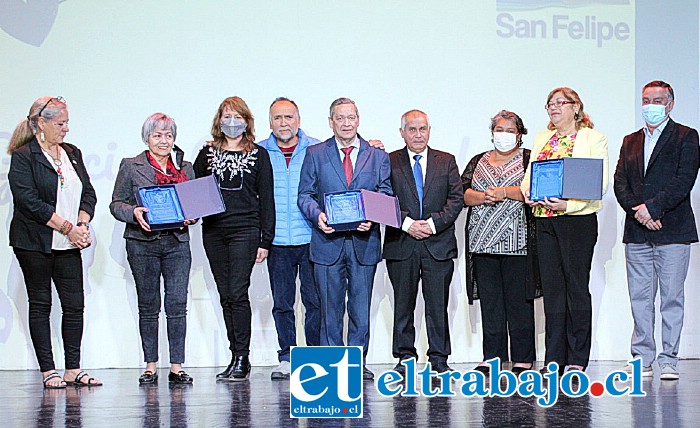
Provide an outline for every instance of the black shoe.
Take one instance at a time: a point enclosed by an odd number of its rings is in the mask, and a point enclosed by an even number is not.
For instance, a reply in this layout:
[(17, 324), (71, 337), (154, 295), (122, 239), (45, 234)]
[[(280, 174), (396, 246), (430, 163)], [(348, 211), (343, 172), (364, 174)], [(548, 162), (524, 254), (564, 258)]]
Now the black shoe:
[(515, 366), (511, 368), (511, 372), (517, 377), (519, 377), (519, 375), (525, 371), (534, 369), (533, 368), (532, 364), (529, 368), (517, 366)]
[(217, 380), (228, 380), (228, 379), (231, 375), (233, 371), (235, 363), (235, 357), (232, 359), (230, 363), (225, 370), (220, 373), (217, 374), (216, 377)]
[(236, 356), (232, 372), (228, 379), (228, 380), (233, 381), (246, 381), (250, 375), (251, 367), (248, 355), (244, 356)]
[(157, 383), (158, 377), (158, 376), (157, 372), (152, 372), (149, 370), (147, 370), (143, 372), (143, 373), (139, 378), (139, 384), (153, 384)]
[[(540, 373), (543, 375), (550, 373), (550, 372), (547, 366), (549, 364), (545, 364), (545, 365), (541, 370), (540, 368)], [(564, 374), (566, 366), (559, 365), (558, 374), (560, 377)]]
[(483, 373), (485, 377), (486, 376), (488, 377), (490, 373), (490, 366), (479, 365), (472, 369), (473, 371), (477, 371)]
[(406, 375), (406, 367), (403, 363), (402, 365), (402, 359), (401, 362), (400, 360), (392, 370), (398, 373), (403, 377), (407, 376)]
[(176, 384), (192, 384), (194, 379), (181, 369), (178, 373), (169, 372), (168, 379), (169, 383)]
[(431, 364), (432, 370), (436, 371), (438, 373), (442, 373), (447, 372), (452, 370), (446, 362), (447, 361), (436, 361)]
[(370, 381), (374, 379), (374, 373), (365, 366), (363, 366), (363, 370), (362, 377), (363, 375), (363, 380), (368, 381)]

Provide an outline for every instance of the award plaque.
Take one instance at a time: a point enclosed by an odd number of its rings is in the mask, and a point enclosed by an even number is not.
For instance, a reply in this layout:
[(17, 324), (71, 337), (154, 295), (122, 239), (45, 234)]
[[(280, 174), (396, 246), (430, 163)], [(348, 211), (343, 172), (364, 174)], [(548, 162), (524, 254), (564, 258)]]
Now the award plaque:
[(400, 227), (400, 211), (397, 197), (390, 196), (366, 190), (349, 191), (329, 193), (324, 195), (325, 209), (328, 225), (337, 231), (346, 231), (355, 230), (363, 221), (370, 221), (394, 227)]
[(598, 200), (602, 199), (603, 169), (603, 160), (595, 158), (564, 158), (558, 159), (532, 162), (531, 167), (530, 199), (535, 202), (550, 198)]
[(180, 228), (186, 219), (195, 219), (219, 213), (225, 211), (225, 207), (219, 187), (214, 176), (209, 176), (176, 184), (143, 187), (139, 188), (136, 194), (136, 198), (139, 205), (148, 208), (146, 219), (153, 231)]

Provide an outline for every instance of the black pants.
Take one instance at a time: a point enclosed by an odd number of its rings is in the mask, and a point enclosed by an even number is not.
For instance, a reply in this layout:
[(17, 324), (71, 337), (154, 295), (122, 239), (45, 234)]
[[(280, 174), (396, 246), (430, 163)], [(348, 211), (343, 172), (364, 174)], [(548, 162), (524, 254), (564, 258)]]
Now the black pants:
[(51, 281), (55, 284), (62, 308), (62, 335), (65, 359), (65, 368), (68, 370), (80, 368), (81, 343), (83, 331), (83, 312), (84, 306), (82, 260), (80, 250), (55, 250), (50, 254), (33, 251), (13, 249), (23, 273), (29, 302), (28, 313), (30, 334), (41, 372), (55, 370), (52, 348), (50, 324), (49, 320), (52, 303)]
[(248, 293), (250, 285), (250, 278), (255, 261), (260, 240), (260, 229), (255, 226), (245, 228), (208, 228), (203, 231), (203, 244), (218, 291), (231, 352), (235, 356), (248, 356), (250, 347), (252, 314)]
[(437, 260), (433, 258), (427, 249), (424, 242), (418, 242), (412, 254), (406, 260), (386, 260), (387, 271), (394, 290), (394, 319), (392, 352), (394, 357), (401, 359), (416, 357), (414, 315), (418, 290), (419, 280), (422, 280), (422, 292), (425, 304), (425, 312), (427, 335), (429, 346), (427, 354), (431, 363), (445, 362), (451, 353), (449, 326), (447, 310), (449, 298), (449, 289), (454, 269), (453, 259)]
[(567, 215), (548, 218), (537, 218), (537, 245), (544, 300), (544, 310), (546, 319), (545, 362), (556, 362), (560, 365), (578, 365), (587, 367), (590, 355), (592, 327), (592, 309), (589, 288), (590, 271), (595, 244), (597, 240), (597, 218), (595, 214), (580, 216), (571, 216)]
[[(529, 363), (535, 361), (535, 344), (534, 303), (526, 299), (527, 256), (512, 255), (473, 254), (472, 258), (479, 294), (483, 326), (483, 353), (484, 361), (497, 357), (503, 362)], [(510, 337), (510, 356), (509, 353), (509, 335)]]

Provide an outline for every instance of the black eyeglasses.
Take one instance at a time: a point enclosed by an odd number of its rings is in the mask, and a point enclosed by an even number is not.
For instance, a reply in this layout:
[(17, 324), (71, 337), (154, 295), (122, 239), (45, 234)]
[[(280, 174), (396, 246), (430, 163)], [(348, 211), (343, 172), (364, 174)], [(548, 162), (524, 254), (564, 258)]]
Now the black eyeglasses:
[(36, 116), (37, 118), (40, 117), (41, 117), (41, 115), (48, 105), (53, 101), (59, 102), (60, 103), (64, 103), (65, 101), (63, 97), (59, 96), (60, 97), (54, 97), (49, 99), (44, 105)]

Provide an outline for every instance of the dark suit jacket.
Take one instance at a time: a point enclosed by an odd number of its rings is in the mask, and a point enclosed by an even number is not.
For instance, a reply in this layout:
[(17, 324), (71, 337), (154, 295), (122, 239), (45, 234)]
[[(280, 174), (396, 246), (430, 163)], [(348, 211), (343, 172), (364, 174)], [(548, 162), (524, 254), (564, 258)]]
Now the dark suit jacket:
[[(132, 158), (124, 158), (121, 162), (117, 176), (110, 205), (110, 211), (117, 220), (127, 223), (123, 236), (124, 238), (148, 241), (157, 239), (158, 232), (145, 232), (135, 219), (133, 213), (138, 204), (136, 200), (136, 194), (139, 187), (151, 186), (155, 185), (155, 169), (150, 165), (145, 151)], [(176, 155), (176, 162), (183, 169), (190, 180), (196, 178), (191, 163), (183, 160), (184, 153), (174, 145), (173, 150)], [(180, 242), (189, 241), (188, 227), (173, 230), (175, 236)]]
[(358, 136), (360, 143), (357, 159), (353, 171), (353, 176), (350, 186), (347, 184), (335, 138), (331, 138), (322, 143), (308, 147), (302, 168), (299, 187), (298, 206), (305, 217), (311, 221), (313, 226), (310, 247), (310, 260), (323, 265), (332, 265), (339, 259), (345, 237), (350, 234), (359, 262), (364, 265), (377, 264), (381, 259), (380, 226), (374, 223), (368, 232), (339, 232), (327, 234), (318, 228), (318, 215), (324, 211), (324, 194), (333, 192), (364, 189), (389, 195), (393, 194), (390, 181), (390, 163), (388, 154), (382, 150), (368, 146), (367, 142)]
[[(12, 153), (8, 179), (14, 202), (13, 215), (10, 227), (10, 245), (16, 248), (51, 253), (52, 238), (53, 229), (46, 225), (55, 211), (58, 182), (57, 172), (44, 155), (38, 142), (35, 138)], [(96, 194), (92, 186), (79, 149), (73, 145), (64, 142), (60, 145), (70, 160), (83, 186), (79, 209), (84, 211), (93, 217), (96, 203)]]
[[(661, 244), (698, 242), (698, 236), (693, 212), (690, 201), (690, 192), (695, 182), (700, 161), (697, 130), (678, 124), (670, 119), (653, 149), (646, 174), (644, 172), (644, 130), (642, 129), (625, 137), (621, 148), (620, 155), (614, 177), (614, 190), (618, 201), (627, 214), (626, 218), (623, 239), (624, 243), (646, 243)], [(662, 227), (659, 231), (651, 231), (635, 220), (632, 207), (645, 203), (653, 220), (661, 219)]]
[[(426, 167), (424, 184), (423, 219), (432, 218), (437, 232), (423, 241), (431, 255), (438, 260), (445, 260), (457, 257), (457, 246), (454, 223), (464, 207), (461, 181), (454, 156), (448, 153), (428, 148), (426, 158)], [(405, 147), (390, 154), (391, 168), (391, 181), (395, 194), (399, 199), (402, 223), (408, 216), (415, 220), (421, 219), (419, 201), (408, 149)], [(384, 258), (392, 260), (405, 260), (411, 255), (418, 241), (403, 230), (387, 226), (384, 247)]]

